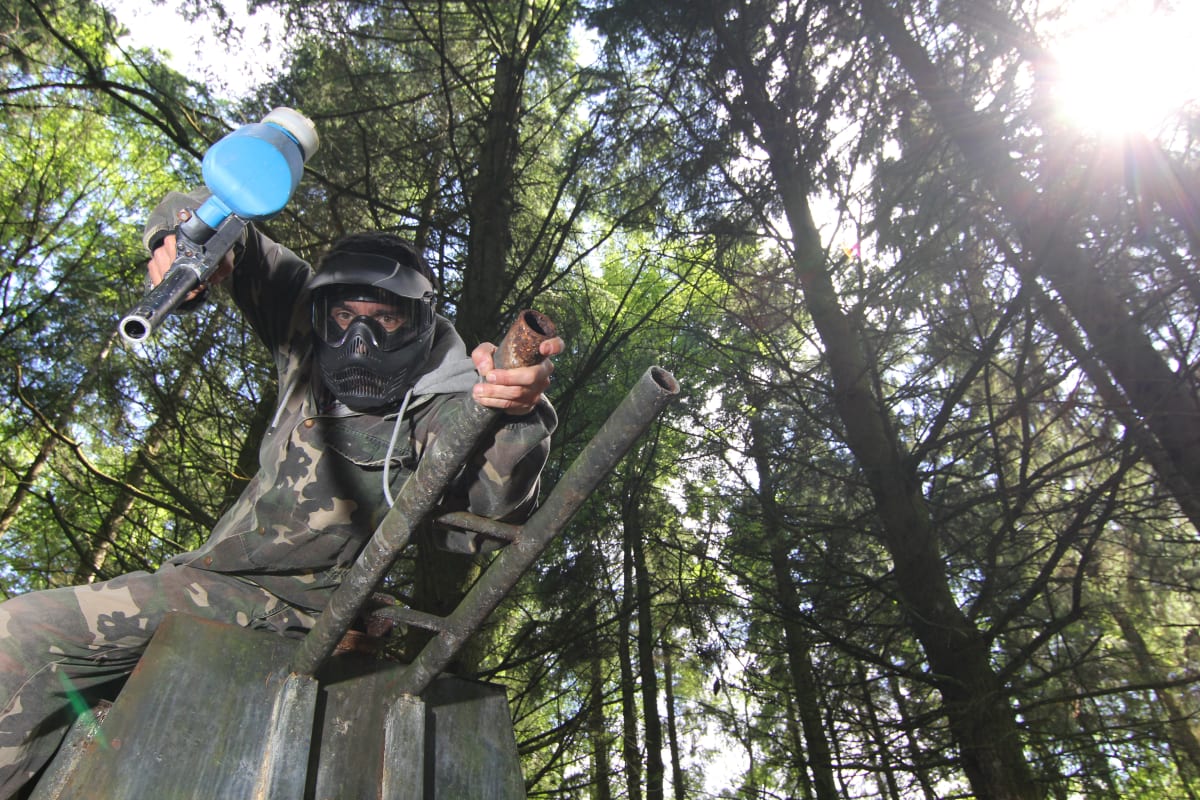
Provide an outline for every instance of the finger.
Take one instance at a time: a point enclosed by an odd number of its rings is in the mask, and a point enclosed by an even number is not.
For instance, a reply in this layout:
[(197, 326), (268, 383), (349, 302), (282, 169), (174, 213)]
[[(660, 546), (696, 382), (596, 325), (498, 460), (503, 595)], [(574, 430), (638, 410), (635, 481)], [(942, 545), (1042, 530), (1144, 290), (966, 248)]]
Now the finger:
[(147, 266), (148, 276), (153, 286), (158, 284), (174, 262), (176, 255), (176, 243), (174, 235), (168, 235), (159, 246), (153, 252)]
[(535, 387), (541, 392), (549, 385), (551, 376), (554, 370), (553, 362), (548, 359), (532, 366), (493, 370), (484, 376), (486, 381), (491, 384), (514, 387)]
[(539, 380), (532, 383), (521, 382), (517, 383), (506, 383), (483, 382), (475, 386), (476, 392), (482, 396), (494, 398), (528, 402), (532, 402), (549, 387), (549, 380)]
[(477, 346), (471, 353), (471, 357), (477, 371), (481, 376), (485, 376), (495, 369), (493, 357), (498, 348), (493, 343), (485, 342)]
[(473, 395), (476, 402), (483, 406), (502, 410), (511, 415), (521, 415), (529, 413), (540, 399), (540, 393), (529, 393), (516, 387), (495, 386), (486, 384), (477, 384), (474, 388)]
[(537, 403), (550, 384), (548, 372), (540, 371), (537, 366), (512, 370), (494, 370), (485, 381), (476, 385), (474, 389), (477, 399), (491, 401), (500, 405), (512, 404), (531, 407)]
[(524, 390), (520, 387), (513, 387), (485, 384), (476, 384), (473, 388), (474, 397), (482, 404), (496, 406), (505, 406), (512, 403), (517, 403), (524, 399)]

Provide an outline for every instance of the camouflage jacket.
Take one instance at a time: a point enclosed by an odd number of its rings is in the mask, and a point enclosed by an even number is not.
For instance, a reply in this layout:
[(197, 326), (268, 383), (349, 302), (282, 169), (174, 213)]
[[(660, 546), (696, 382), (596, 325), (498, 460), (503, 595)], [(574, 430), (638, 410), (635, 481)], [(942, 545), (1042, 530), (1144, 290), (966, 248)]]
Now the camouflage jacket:
[[(462, 403), (473, 402), (468, 391), (478, 378), (462, 341), (448, 321), (438, 316), (433, 351), (416, 383), (403, 418), (353, 412), (329, 398), (314, 370), (310, 308), (306, 286), (312, 269), (291, 251), (252, 230), (240, 251), (234, 273), (227, 282), (236, 304), (273, 355), (280, 387), (278, 411), (259, 448), (259, 470), (237, 500), (219, 520), (205, 546), (172, 559), (172, 563), (243, 575), (295, 604), (318, 609), (388, 511), (383, 488), (384, 462), (395, 426), (400, 425), (389, 468), (391, 493), (394, 497), (426, 447)], [(510, 418), (479, 447), (443, 498), (443, 507), (511, 521), (523, 519), (534, 508), (556, 416), (545, 400), (533, 413)], [(154, 240), (148, 227), (147, 242)]]

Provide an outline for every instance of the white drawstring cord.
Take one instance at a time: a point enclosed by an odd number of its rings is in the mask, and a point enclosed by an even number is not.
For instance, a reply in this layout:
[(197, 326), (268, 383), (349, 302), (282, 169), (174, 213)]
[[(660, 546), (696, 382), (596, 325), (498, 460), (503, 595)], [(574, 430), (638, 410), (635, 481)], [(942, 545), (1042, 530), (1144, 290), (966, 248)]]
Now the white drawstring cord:
[(406, 393), (398, 413), (386, 454), (383, 472), (383, 489), (388, 508), (395, 504), (390, 490), (390, 466), (396, 442), (403, 418), (412, 395), (411, 387)]

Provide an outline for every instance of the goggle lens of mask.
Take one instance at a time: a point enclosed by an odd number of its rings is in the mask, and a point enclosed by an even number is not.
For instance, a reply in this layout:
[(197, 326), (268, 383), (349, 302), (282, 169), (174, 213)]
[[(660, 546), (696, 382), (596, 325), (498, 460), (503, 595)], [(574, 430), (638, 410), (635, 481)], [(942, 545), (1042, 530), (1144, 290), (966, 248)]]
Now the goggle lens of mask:
[(374, 347), (388, 352), (400, 349), (418, 336), (430, 320), (432, 312), (428, 300), (402, 297), (377, 287), (336, 285), (317, 289), (313, 302), (313, 317), (314, 329), (319, 337), (331, 347), (341, 347), (353, 331), (368, 331)]

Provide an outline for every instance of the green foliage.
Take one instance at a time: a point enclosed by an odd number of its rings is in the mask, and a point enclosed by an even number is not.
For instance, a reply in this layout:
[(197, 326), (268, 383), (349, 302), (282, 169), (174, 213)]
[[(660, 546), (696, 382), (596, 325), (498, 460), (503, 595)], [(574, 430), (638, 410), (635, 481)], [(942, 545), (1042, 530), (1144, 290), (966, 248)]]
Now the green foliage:
[[(116, 345), (115, 320), (143, 292), (146, 256), (140, 241), (144, 214), (167, 190), (195, 180), (199, 170), (178, 148), (187, 138), (158, 91), (177, 92), (170, 102), (194, 104), (201, 95), (183, 79), (156, 63), (152, 54), (121, 49), (115, 38), (120, 32), (111, 16), (92, 4), (21, 5), (11, 10), (10, 59), (6, 62), (0, 169), (0, 261), (4, 262), (2, 364), (6, 442), (3, 558), (6, 594), (150, 567), (198, 539), (193, 497), (224, 493), (228, 470), (208, 468), (204, 441), (166, 436), (163, 418), (179, 412), (168, 404), (176, 380), (195, 373), (195, 349), (176, 362), (148, 362)], [(159, 484), (143, 485), (146, 458), (155, 461), (160, 481), (168, 481), (174, 463), (198, 468), (182, 504)], [(237, 446), (237, 426), (223, 446)], [(201, 477), (217, 483), (201, 491)], [(211, 525), (211, 514), (197, 514)]]
[[(1110, 289), (1183, 386), (1196, 395), (1195, 225), (1169, 201), (1196, 170), (1195, 138), (1115, 149), (1077, 137), (1046, 112), (1030, 80), (1041, 42), (1021, 26), (1032, 5), (894, 4), (951, 92), (978, 113), (980, 138), (999, 121), (1000, 138), (967, 157), (878, 34), (874, 4), (715, 2), (269, 3), (289, 19), (289, 56), (251, 98), (213, 98), (148, 52), (125, 48), (113, 17), (89, 2), (4, 3), (0, 20), (0, 488), (9, 510), (0, 526), (0, 593), (146, 570), (198, 543), (253, 469), (258, 432), (275, 405), (272, 365), (233, 311), (221, 302), (170, 322), (148, 347), (109, 347), (114, 320), (142, 291), (141, 219), (165, 190), (194, 185), (205, 143), (275, 105), (294, 105), (316, 121), (323, 143), (288, 211), (262, 227), (310, 259), (340, 235), (367, 227), (397, 231), (421, 243), (439, 275), (442, 309), (478, 338), (492, 338), (520, 307), (548, 312), (566, 341), (552, 394), (561, 421), (545, 483), (552, 485), (626, 392), (652, 364), (672, 371), (683, 395), (594, 496), (495, 617), (480, 644), (479, 676), (507, 683), (531, 797), (822, 797), (989, 796), (965, 765), (946, 673), (919, 599), (944, 586), (956, 632), (979, 647), (1037, 781), (1051, 797), (1183, 797), (1199, 780), (1196, 524), (1142, 412), (1052, 284), (1038, 275), (1016, 211), (995, 198), (994, 173), (1009, 168), (1049, 198), (1057, 230), (1076, 231), (1089, 282)], [(930, 539), (898, 538), (899, 514), (883, 490), (900, 485)], [(913, 586), (900, 542), (928, 554), (924, 585)], [(574, 62), (584, 21), (600, 36), (597, 62)], [(230, 24), (219, 2), (188, 3), (197, 19)], [(662, 723), (664, 775), (645, 750)], [(880, 475), (872, 456), (895, 452), (892, 473)], [(408, 592), (409, 561), (389, 586)]]

